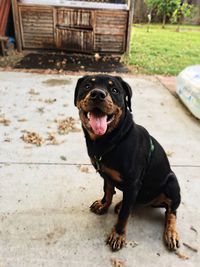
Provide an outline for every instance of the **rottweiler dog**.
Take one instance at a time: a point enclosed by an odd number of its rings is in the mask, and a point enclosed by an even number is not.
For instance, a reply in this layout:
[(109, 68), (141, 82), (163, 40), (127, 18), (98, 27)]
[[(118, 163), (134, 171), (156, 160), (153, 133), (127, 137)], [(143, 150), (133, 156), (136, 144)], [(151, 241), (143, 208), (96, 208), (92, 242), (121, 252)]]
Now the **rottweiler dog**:
[(126, 227), (129, 216), (136, 203), (140, 203), (149, 204), (154, 207), (162, 207), (166, 208), (165, 219), (164, 241), (170, 250), (176, 250), (179, 246), (179, 236), (176, 230), (176, 211), (180, 203), (180, 188), (176, 177), (170, 166), (168, 159), (164, 150), (154, 137), (152, 137), (144, 127), (136, 124), (133, 120), (131, 112), (131, 102), (132, 92), (131, 88), (122, 78), (108, 75), (89, 75), (79, 79), (75, 88), (74, 103), (78, 109), (86, 141), (88, 154), (95, 169), (104, 178), (104, 195), (102, 199), (94, 202), (89, 209), (96, 214), (101, 215), (107, 212), (115, 192), (115, 187), (123, 192), (123, 196), (122, 201), (115, 206), (115, 212), (119, 214), (117, 222), (112, 229), (107, 241), (113, 251), (117, 251), (124, 246), (126, 238)]

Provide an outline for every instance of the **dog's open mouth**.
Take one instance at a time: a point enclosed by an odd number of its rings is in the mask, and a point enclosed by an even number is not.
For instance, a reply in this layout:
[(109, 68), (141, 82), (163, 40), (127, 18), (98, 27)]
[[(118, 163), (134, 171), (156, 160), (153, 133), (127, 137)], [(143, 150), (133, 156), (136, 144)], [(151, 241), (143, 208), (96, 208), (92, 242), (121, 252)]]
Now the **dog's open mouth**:
[(115, 116), (114, 114), (109, 115), (107, 114), (106, 114), (99, 109), (95, 108), (95, 109), (89, 112), (86, 112), (85, 115), (89, 121), (89, 124), (92, 129), (94, 133), (94, 134), (99, 135), (104, 135), (106, 132), (109, 124), (114, 120)]

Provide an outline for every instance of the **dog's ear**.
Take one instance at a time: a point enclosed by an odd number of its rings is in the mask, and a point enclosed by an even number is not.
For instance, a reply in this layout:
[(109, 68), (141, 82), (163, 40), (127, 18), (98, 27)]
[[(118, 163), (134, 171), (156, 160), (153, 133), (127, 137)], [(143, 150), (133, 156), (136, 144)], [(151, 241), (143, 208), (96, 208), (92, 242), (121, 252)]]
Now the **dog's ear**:
[(132, 111), (131, 106), (131, 104), (132, 90), (129, 84), (124, 81), (121, 77), (117, 76), (114, 78), (118, 78), (117, 79), (121, 84), (124, 90), (125, 94), (125, 103), (128, 108), (130, 111), (130, 112)]
[(76, 107), (77, 98), (79, 89), (81, 84), (88, 76), (87, 74), (86, 76), (84, 76), (78, 79), (75, 89), (74, 98), (74, 104)]

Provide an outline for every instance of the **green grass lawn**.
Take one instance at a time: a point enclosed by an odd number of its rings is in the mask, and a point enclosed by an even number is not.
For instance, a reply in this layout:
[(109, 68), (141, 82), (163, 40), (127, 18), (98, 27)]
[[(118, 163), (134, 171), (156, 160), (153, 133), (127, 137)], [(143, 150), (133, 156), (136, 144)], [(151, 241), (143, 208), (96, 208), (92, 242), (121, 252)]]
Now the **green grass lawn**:
[(187, 66), (196, 64), (200, 64), (200, 26), (189, 26), (185, 25), (180, 27), (180, 32), (176, 32), (176, 26), (171, 25), (167, 25), (165, 29), (161, 29), (161, 25), (151, 25), (147, 33), (147, 25), (134, 25), (132, 31), (131, 46), (130, 51), (129, 64), (133, 66), (134, 71), (140, 73), (153, 74), (176, 75)]

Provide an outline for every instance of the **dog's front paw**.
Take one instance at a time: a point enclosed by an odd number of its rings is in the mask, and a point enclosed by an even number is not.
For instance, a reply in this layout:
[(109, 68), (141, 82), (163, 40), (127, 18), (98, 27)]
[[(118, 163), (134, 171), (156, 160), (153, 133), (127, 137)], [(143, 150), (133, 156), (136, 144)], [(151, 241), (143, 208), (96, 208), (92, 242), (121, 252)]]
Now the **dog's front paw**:
[(171, 227), (170, 227), (166, 229), (164, 235), (164, 240), (167, 246), (170, 250), (175, 250), (179, 248), (180, 247), (179, 236), (175, 229), (174, 229)]
[(120, 250), (125, 244), (126, 240), (125, 232), (124, 234), (118, 234), (116, 231), (115, 227), (114, 227), (111, 232), (106, 241), (107, 244), (109, 244), (112, 250), (112, 251), (116, 251)]
[(105, 203), (104, 205), (101, 200), (98, 200), (96, 201), (90, 206), (90, 210), (96, 214), (100, 215), (105, 214), (108, 210), (109, 206)]

